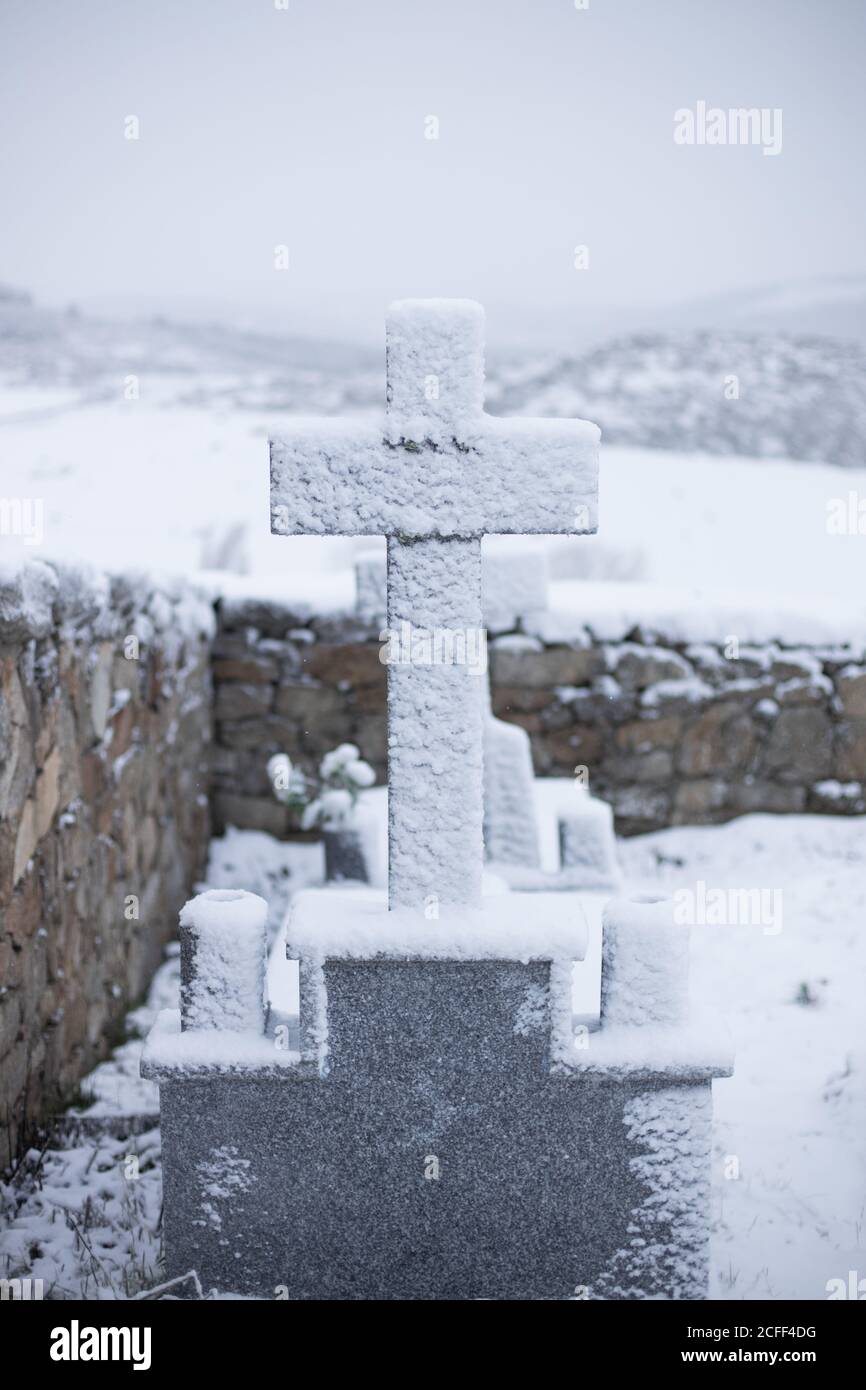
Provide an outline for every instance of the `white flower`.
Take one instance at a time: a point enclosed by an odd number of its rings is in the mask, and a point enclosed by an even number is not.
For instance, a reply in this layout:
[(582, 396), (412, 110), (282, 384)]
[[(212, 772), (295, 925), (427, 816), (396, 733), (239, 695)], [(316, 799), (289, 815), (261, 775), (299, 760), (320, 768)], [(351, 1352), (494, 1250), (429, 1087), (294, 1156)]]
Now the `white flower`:
[(308, 804), (304, 810), (301, 821), (302, 829), (307, 830), (314, 828), (318, 822), (319, 817), (322, 807), (320, 799), (316, 798)]
[(370, 787), (375, 783), (376, 777), (374, 770), (365, 760), (357, 759), (344, 767), (344, 776), (357, 787)]
[(344, 743), (325, 755), (320, 765), (320, 775), (325, 780), (342, 771), (346, 765), (358, 760), (360, 755), (359, 750), (354, 744)]

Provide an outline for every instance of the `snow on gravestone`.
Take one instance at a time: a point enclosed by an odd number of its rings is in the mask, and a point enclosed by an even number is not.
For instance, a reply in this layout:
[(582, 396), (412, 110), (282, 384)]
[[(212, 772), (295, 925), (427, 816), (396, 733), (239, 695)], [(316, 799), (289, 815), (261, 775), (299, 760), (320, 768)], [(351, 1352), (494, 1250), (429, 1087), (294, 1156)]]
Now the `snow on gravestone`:
[(496, 419), (483, 412), (483, 310), (471, 301), (406, 301), (392, 305), (387, 321), (387, 391), (385, 420), (294, 420), (271, 446), (271, 515), (274, 534), (385, 535), (387, 539), (387, 626), (392, 635), (406, 630), (425, 638), (445, 659), (428, 661), (400, 656), (388, 662), (389, 764), (389, 907), (424, 908), (430, 904), (479, 906), (482, 868), (482, 703), (473, 666), (465, 659), (481, 629), (481, 537), (486, 534), (588, 533), (596, 529), (598, 428), (585, 421)]
[[(609, 805), (591, 796), (580, 784), (575, 784), (575, 798), (559, 807), (560, 870), (548, 873), (541, 870), (540, 829), (536, 812), (531, 739), (521, 726), (495, 717), (492, 707), (490, 681), (482, 684), (484, 744), (484, 846), (486, 858), (515, 890), (536, 892), (615, 888), (619, 882), (612, 814)], [(501, 634), (522, 627), (533, 632), (533, 624), (547, 609), (548, 569), (546, 551), (539, 545), (522, 550), (484, 548), (482, 562), (482, 615), (487, 630)], [(356, 610), (362, 622), (381, 626), (385, 623), (386, 595), (384, 555), (369, 549), (355, 556)]]
[[(522, 895), (505, 893), (480, 912), (482, 699), (468, 663), (398, 661), (389, 666), (391, 808), (389, 912), (368, 893), (305, 892), (295, 899), (287, 928), (290, 953), (301, 961), (301, 1048), (291, 1055), (260, 1032), (262, 908), (242, 894), (185, 908), (193, 959), (181, 1018), (159, 1020), (144, 1051), (142, 1074), (159, 1080), (165, 1180), (165, 1247), (168, 1274), (196, 1268), (205, 1286), (270, 1295), (278, 1279), (290, 1298), (568, 1298), (582, 1285), (588, 1297), (702, 1297), (706, 1282), (711, 1079), (724, 1069), (704, 1045), (680, 1046), (681, 951), (654, 914), (646, 944), (633, 938), (646, 924), (611, 915), (605, 925), (609, 980), (600, 1029), (586, 1050), (575, 1049), (571, 1005), (572, 962), (584, 958), (587, 934), (579, 899), (569, 894)], [(274, 529), (388, 536), (388, 625), (455, 633), (481, 622), (480, 536), (486, 530), (580, 530), (594, 524), (596, 430), (587, 424), (487, 421), (481, 410), (481, 311), (472, 304), (397, 305), (389, 320), (388, 413), (383, 426), (298, 425), (272, 449)], [(225, 915), (239, 921), (238, 980), (230, 981)], [(649, 980), (653, 1001), (649, 1038), (634, 1005)], [(416, 909), (432, 896), (449, 908), (429, 922)], [(422, 1164), (446, 1154), (438, 1182), (425, 1182)]]
[[(538, 869), (540, 865), (539, 829), (535, 808), (533, 761), (529, 736), (520, 726), (495, 718), (491, 703), (490, 680), (479, 680), (479, 694), (483, 702), (484, 848), (487, 860)], [(540, 545), (527, 550), (491, 552), (488, 546), (482, 554), (482, 619), (488, 631), (509, 631), (546, 609), (548, 573), (546, 555)], [(361, 621), (383, 627), (386, 619), (386, 569), (384, 556), (373, 550), (359, 553), (355, 560), (356, 610)]]
[[(534, 619), (547, 610), (549, 570), (546, 552), (540, 545), (518, 551), (484, 548), (482, 558), (482, 617), (488, 632), (507, 633), (520, 628), (531, 628)], [(362, 550), (355, 556), (356, 613), (362, 622), (380, 626), (384, 625), (387, 613), (385, 556), (378, 550)]]
[(484, 842), (485, 856), (491, 864), (519, 865), (536, 870), (540, 868), (540, 837), (535, 805), (534, 774), (530, 737), (522, 727), (497, 718), (493, 714), (489, 681), (483, 680), (483, 700)]

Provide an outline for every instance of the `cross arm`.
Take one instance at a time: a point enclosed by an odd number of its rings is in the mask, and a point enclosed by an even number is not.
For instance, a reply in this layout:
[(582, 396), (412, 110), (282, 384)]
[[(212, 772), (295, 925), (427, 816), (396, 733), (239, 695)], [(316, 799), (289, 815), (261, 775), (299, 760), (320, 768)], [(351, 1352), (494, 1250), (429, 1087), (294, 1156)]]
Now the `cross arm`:
[(471, 537), (486, 534), (579, 534), (597, 530), (598, 427), (585, 421), (500, 418), (481, 414), (475, 426), (449, 442), (389, 440), (385, 420), (293, 420), (271, 446), (271, 529), (275, 534), (365, 535)]
[[(483, 480), (483, 496), (478, 501), (490, 520), (480, 528), (488, 534), (579, 534), (597, 531), (599, 428), (590, 422), (572, 419), (540, 419), (484, 416), (481, 448), (483, 465), (478, 471)], [(473, 492), (476, 480), (471, 474), (465, 478), (468, 491)]]

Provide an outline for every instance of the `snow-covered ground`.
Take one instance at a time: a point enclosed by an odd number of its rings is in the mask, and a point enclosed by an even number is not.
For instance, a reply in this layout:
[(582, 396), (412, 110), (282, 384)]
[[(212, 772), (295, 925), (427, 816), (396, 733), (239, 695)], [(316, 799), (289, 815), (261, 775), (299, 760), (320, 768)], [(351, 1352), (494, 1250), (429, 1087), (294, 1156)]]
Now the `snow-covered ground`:
[(866, 970), (866, 819), (757, 815), (716, 827), (678, 828), (622, 841), (619, 850), (630, 887), (652, 883), (671, 893), (704, 882), (707, 887), (781, 889), (781, 931), (754, 926), (704, 927), (693, 934), (693, 977), (696, 1000), (721, 1009), (729, 1021), (738, 1053), (734, 1077), (715, 1083), (714, 1232), (712, 1254), (712, 1297), (740, 1299), (823, 1299), (828, 1281), (864, 1267), (866, 1230), (866, 1049), (862, 1024)]
[[(711, 1296), (718, 1299), (826, 1299), (828, 1281), (863, 1269), (866, 1226), (866, 1137), (862, 1122), (866, 1089), (862, 1012), (866, 953), (866, 818), (749, 816), (720, 827), (678, 828), (619, 842), (626, 891), (710, 888), (782, 888), (780, 931), (753, 926), (702, 927), (693, 934), (693, 980), (698, 1014), (707, 1003), (724, 1011), (734, 1035), (738, 1058), (734, 1077), (715, 1084), (714, 1222)], [(13, 1181), (0, 1190), (0, 1278), (19, 1272), (44, 1281), (57, 1297), (129, 1297), (159, 1281), (160, 1183), (156, 1088), (136, 1076), (141, 1036), (158, 1009), (176, 1004), (179, 964), (174, 950), (154, 982), (148, 1004), (130, 1017), (132, 1037), (85, 1085), (95, 1100), (80, 1119), (69, 1117), (64, 1143), (30, 1156)], [(257, 832), (233, 832), (213, 845), (208, 881), (211, 887), (245, 887), (268, 897), (275, 929), (292, 891), (318, 881), (323, 870), (319, 845), (282, 845)]]
[[(25, 547), (13, 536), (2, 536), (2, 552), (82, 559), (111, 568), (142, 566), (186, 573), (199, 569), (207, 549), (234, 527), (245, 531), (245, 544), (235, 544), (256, 576), (281, 576), (289, 591), (320, 603), (343, 603), (352, 590), (347, 568), (358, 543), (338, 539), (270, 537), (266, 436), (279, 430), (281, 414), (150, 402), (144, 387), (141, 400), (96, 403), (51, 413), (57, 393), (46, 391), (45, 411), (0, 417), (0, 472), (3, 498), (41, 498), (45, 507), (43, 544)], [(599, 537), (554, 542), (554, 576), (642, 581), (667, 588), (748, 594), (750, 606), (761, 600), (853, 605), (866, 612), (863, 582), (865, 536), (827, 534), (828, 503), (851, 492), (866, 499), (866, 470), (611, 447), (602, 446)]]

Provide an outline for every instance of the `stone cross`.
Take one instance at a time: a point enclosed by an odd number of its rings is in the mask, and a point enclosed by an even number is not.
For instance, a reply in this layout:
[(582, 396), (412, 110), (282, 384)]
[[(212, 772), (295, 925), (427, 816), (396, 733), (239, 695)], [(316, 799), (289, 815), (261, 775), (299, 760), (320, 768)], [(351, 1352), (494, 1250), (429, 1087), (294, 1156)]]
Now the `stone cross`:
[[(686, 928), (674, 923), (672, 903), (642, 900), (607, 905), (600, 1028), (578, 1049), (573, 1029), (573, 961), (584, 959), (588, 934), (582, 900), (568, 893), (503, 893), (480, 902), (482, 698), (469, 662), (420, 660), (412, 641), (389, 665), (391, 881), (388, 909), (375, 893), (310, 889), (294, 897), (286, 927), (287, 953), (300, 961), (299, 1050), (292, 1051), (290, 1021), (261, 1008), (265, 905), (250, 894), (223, 890), (199, 896), (182, 911), (182, 1011), (160, 1015), (144, 1050), (142, 1074), (160, 1083), (167, 1275), (196, 1269), (205, 1286), (270, 1297), (278, 1283), (292, 1300), (703, 1298), (707, 1272), (712, 1077), (730, 1070), (726, 1049), (688, 1019)], [(481, 622), (481, 535), (486, 531), (586, 531), (594, 526), (597, 430), (587, 424), (492, 420), (482, 414), (481, 311), (470, 304), (406, 303), (391, 310), (388, 334), (388, 409), (384, 423), (299, 423), (271, 450), (275, 531), (387, 535), (388, 626), (450, 637), (449, 654), (468, 654), (455, 638)], [(446, 907), (441, 914), (414, 911), (432, 896)]]
[(273, 533), (387, 537), (387, 632), (439, 636), (440, 662), (406, 658), (403, 649), (388, 664), (389, 790), (389, 908), (479, 905), (483, 856), (482, 705), (473, 668), (459, 658), (481, 631), (481, 537), (491, 533), (587, 533), (597, 529), (597, 427), (585, 421), (495, 418), (483, 413), (483, 309), (473, 301), (405, 300), (392, 305), (387, 318), (387, 384), (385, 420), (294, 419), (271, 445), (271, 528)]

